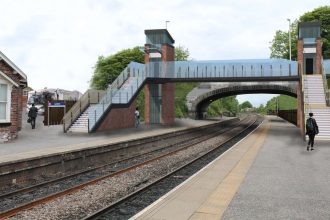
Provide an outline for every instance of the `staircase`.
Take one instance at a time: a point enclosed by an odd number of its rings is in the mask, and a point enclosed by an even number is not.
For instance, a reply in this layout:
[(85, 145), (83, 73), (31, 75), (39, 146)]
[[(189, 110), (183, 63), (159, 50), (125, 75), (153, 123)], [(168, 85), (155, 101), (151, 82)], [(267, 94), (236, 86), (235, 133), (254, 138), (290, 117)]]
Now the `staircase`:
[(319, 134), (314, 138), (317, 140), (330, 140), (330, 108), (326, 104), (325, 88), (322, 75), (304, 75), (304, 82), (303, 86), (305, 99), (305, 119), (309, 118), (309, 112), (313, 112), (314, 116), (312, 116), (316, 119), (319, 129)]
[(95, 107), (95, 104), (91, 104), (78, 118), (70, 127), (68, 130), (68, 132), (79, 133), (88, 133), (88, 117), (89, 113), (91, 110), (94, 105)]
[(70, 132), (87, 132), (85, 126), (86, 127), (88, 128), (88, 113), (92, 107), (90, 106), (93, 106), (98, 103), (102, 99), (106, 92), (107, 91), (97, 90), (93, 90), (91, 89), (86, 91), (80, 99), (73, 105), (69, 111), (67, 111), (63, 118), (63, 128), (64, 132), (68, 132), (70, 128)]
[(111, 85), (106, 92), (102, 99), (95, 105), (91, 107), (87, 114), (89, 119), (88, 132), (92, 132), (96, 130), (102, 121), (102, 118), (105, 117), (114, 105), (119, 106), (127, 107), (136, 96), (139, 90), (142, 86), (147, 76), (144, 65), (136, 62), (131, 62), (122, 72), (117, 78)]

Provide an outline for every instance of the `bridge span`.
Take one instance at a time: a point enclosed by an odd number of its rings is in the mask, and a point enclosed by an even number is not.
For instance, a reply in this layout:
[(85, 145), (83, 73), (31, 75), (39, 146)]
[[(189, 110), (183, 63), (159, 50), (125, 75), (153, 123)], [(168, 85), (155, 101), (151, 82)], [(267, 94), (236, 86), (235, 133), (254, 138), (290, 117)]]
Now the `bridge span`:
[(197, 87), (192, 90), (187, 96), (187, 105), (190, 118), (201, 119), (205, 117), (207, 110), (208, 106), (214, 101), (221, 98), (234, 95), (247, 94), (256, 94), (260, 93), (277, 94), (282, 94), (287, 95), (293, 97), (297, 97), (298, 82), (245, 82), (241, 83), (204, 83)]
[[(145, 64), (131, 62), (109, 87), (102, 98), (94, 106), (90, 101), (90, 97), (87, 93), (63, 119), (65, 132), (74, 128), (75, 124), (82, 125), (85, 132), (101, 131), (132, 127), (134, 126), (134, 113), (136, 105), (136, 97), (143, 88), (145, 97), (145, 124), (160, 124), (169, 125), (174, 123), (174, 82), (258, 82), (258, 85), (232, 87), (220, 90), (214, 94), (206, 94), (195, 105), (195, 110), (200, 112), (207, 107), (210, 101), (225, 95), (256, 93), (262, 92), (282, 94), (296, 96), (298, 101), (297, 112), (297, 123), (304, 135), (304, 122), (308, 113), (313, 111), (319, 116), (319, 120), (325, 122), (319, 135), (325, 138), (330, 137), (330, 126), (327, 125), (327, 121), (330, 116), (330, 95), (326, 83), (326, 75), (330, 74), (330, 61), (322, 59), (322, 46), (320, 38), (320, 24), (316, 22), (299, 24), (298, 56), (297, 61), (293, 61), (282, 59), (253, 59), (206, 61), (174, 61), (174, 40), (166, 29), (146, 30), (145, 59)], [(276, 85), (271, 86), (267, 83), (276, 81), (287, 82), (296, 82), (296, 91), (284, 86)], [(80, 117), (86, 120), (81, 122)]]

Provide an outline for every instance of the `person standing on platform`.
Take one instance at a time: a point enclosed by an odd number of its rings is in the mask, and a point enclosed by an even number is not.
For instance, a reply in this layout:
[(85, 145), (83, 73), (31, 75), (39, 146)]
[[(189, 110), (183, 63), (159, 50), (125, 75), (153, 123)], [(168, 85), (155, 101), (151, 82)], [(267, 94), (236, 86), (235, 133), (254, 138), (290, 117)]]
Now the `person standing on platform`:
[(33, 130), (34, 128), (35, 130), (35, 123), (37, 115), (38, 109), (36, 108), (34, 103), (33, 103), (31, 108), (29, 109), (28, 116)]
[(135, 126), (136, 128), (139, 127), (140, 123), (140, 114), (138, 108), (139, 107), (136, 107), (135, 114)]
[(314, 151), (314, 141), (315, 135), (319, 133), (318, 126), (315, 119), (313, 117), (313, 113), (309, 113), (309, 117), (310, 116), (306, 121), (306, 135), (308, 135), (309, 139), (307, 149), (308, 152), (309, 150), (310, 146), (312, 151), (313, 149)]

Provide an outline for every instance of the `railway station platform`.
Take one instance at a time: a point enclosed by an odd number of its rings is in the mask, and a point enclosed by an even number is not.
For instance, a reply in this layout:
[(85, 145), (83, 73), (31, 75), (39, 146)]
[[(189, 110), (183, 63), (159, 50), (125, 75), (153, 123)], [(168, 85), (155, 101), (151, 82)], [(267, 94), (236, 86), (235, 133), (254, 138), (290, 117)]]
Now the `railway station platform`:
[(201, 219), (235, 219), (239, 220), (248, 219), (330, 219), (330, 190), (329, 186), (330, 180), (330, 142), (316, 142), (314, 151), (306, 151), (306, 143), (301, 138), (299, 128), (275, 116), (269, 116), (256, 130), (207, 166), (130, 219), (158, 220), (171, 219), (188, 219), (192, 220)]
[[(60, 154), (95, 147), (102, 146), (141, 138), (159, 135), (206, 125), (226, 120), (231, 118), (224, 117), (206, 120), (176, 119), (174, 125), (170, 126), (154, 125), (146, 125), (142, 123), (138, 128), (121, 129), (119, 130), (109, 132), (86, 134), (77, 134), (63, 133), (63, 129), (62, 125), (49, 126), (44, 126), (42, 122), (43, 117), (38, 116), (36, 124), (36, 129), (32, 129), (30, 124), (25, 123), (19, 134), (18, 138), (8, 143), (0, 144), (0, 165), (10, 162), (25, 160), (31, 158), (37, 158), (52, 155)], [(27, 117), (24, 113), (23, 117), (23, 121), (26, 121)]]

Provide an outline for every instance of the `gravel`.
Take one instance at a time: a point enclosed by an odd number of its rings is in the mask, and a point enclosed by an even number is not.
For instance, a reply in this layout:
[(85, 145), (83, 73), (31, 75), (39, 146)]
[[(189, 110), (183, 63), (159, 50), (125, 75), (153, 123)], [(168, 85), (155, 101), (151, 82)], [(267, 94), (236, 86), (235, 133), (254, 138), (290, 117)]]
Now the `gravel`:
[[(224, 134), (210, 139), (178, 153), (153, 162), (115, 177), (106, 179), (94, 185), (88, 186), (77, 192), (61, 197), (50, 202), (22, 212), (17, 215), (12, 217), (11, 219), (80, 219), (108, 205), (146, 185), (174, 170), (189, 161), (203, 154), (207, 151), (214, 148), (221, 142), (229, 138), (229, 133)], [(234, 129), (236, 132), (242, 129), (242, 125)], [(183, 178), (179, 176), (178, 178), (185, 179)]]

